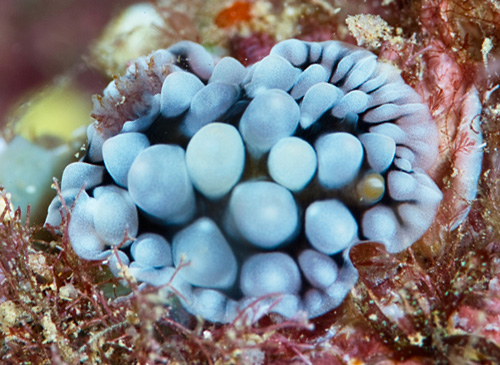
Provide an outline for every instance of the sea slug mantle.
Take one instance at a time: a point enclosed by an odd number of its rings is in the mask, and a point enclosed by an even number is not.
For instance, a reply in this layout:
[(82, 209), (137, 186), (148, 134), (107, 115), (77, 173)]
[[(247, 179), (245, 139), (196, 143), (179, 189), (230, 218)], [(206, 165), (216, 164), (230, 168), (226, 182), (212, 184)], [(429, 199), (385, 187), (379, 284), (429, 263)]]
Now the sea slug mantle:
[[(217, 61), (200, 45), (185, 41), (136, 60), (122, 77), (111, 82), (100, 97), (96, 97), (93, 116), (97, 121), (89, 126), (87, 152), (81, 161), (69, 165), (62, 176), (62, 195), (69, 203), (76, 200), (68, 228), (73, 250), (84, 259), (101, 260), (110, 257), (113, 246), (119, 245), (119, 257), (137, 279), (155, 286), (170, 283), (178, 291), (187, 310), (212, 322), (229, 322), (259, 297), (263, 299), (251, 308), (261, 313), (270, 311), (292, 318), (300, 309), (314, 318), (338, 306), (357, 281), (357, 272), (348, 256), (351, 246), (368, 241), (381, 242), (391, 254), (405, 249), (419, 239), (432, 223), (443, 195), (425, 171), (431, 167), (437, 156), (437, 130), (428, 110), (417, 93), (403, 81), (397, 70), (363, 49), (338, 41), (315, 43), (292, 39), (277, 44), (266, 58), (247, 68), (229, 56)], [(59, 225), (61, 201), (56, 197), (49, 208), (47, 224)]]

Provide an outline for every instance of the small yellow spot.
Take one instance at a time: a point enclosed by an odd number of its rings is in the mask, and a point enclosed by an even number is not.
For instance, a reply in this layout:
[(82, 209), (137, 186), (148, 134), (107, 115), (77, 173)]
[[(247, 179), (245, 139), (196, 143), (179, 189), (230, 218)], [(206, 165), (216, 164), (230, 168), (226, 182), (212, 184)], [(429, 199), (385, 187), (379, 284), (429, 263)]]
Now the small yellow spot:
[(361, 202), (374, 203), (380, 200), (383, 196), (385, 192), (385, 181), (382, 175), (375, 172), (371, 172), (363, 177), (357, 186), (357, 190)]
[(350, 365), (362, 365), (366, 364), (365, 362), (360, 359), (354, 358), (352, 359), (350, 359), (348, 363)]

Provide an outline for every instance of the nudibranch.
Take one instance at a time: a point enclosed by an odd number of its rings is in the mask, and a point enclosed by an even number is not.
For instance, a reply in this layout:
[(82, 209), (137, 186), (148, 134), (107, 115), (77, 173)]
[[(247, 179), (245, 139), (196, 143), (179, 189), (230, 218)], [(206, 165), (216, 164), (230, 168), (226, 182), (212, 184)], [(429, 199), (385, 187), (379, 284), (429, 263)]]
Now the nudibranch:
[[(303, 310), (311, 319), (338, 307), (359, 278), (349, 256), (350, 247), (370, 241), (381, 242), (389, 253), (401, 252), (420, 238), (432, 223), (443, 194), (426, 173), (436, 160), (438, 141), (437, 130), (426, 105), (392, 65), (378, 61), (376, 56), (367, 50), (337, 41), (314, 43), (292, 39), (276, 44), (268, 56), (248, 68), (229, 56), (216, 61), (200, 44), (184, 41), (134, 61), (123, 76), (112, 81), (101, 96), (95, 98), (94, 123), (89, 126), (87, 152), (81, 160), (65, 167), (61, 182), (62, 198), (73, 207), (68, 227), (70, 241), (77, 255), (88, 260), (108, 260), (116, 273), (117, 256), (138, 281), (157, 286), (168, 284), (180, 294), (183, 306), (193, 314), (214, 322), (228, 323), (249, 307), (256, 317), (270, 311), (289, 318)], [(56, 226), (61, 223), (60, 200), (56, 197), (48, 210), (47, 223)]]

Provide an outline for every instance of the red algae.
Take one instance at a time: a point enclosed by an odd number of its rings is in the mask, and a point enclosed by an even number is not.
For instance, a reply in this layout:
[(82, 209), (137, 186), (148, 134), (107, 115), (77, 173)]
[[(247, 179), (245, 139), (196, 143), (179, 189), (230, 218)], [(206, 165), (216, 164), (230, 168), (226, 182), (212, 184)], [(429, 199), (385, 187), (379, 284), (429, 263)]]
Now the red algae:
[(480, 118), (482, 110), (477, 89), (468, 83), (462, 69), (440, 42), (434, 41), (423, 55), (427, 68), (426, 76), (414, 86), (430, 107), (440, 133), (440, 148), (439, 159), (431, 171), (431, 175), (445, 193), (444, 201), (438, 219), (441, 224), (445, 225), (451, 230), (455, 229), (463, 220), (469, 211), (471, 202), (476, 196), (478, 179), (480, 174), (483, 151), (482, 135), (480, 125)]
[(231, 39), (229, 47), (231, 54), (245, 66), (247, 66), (259, 61), (270, 53), (269, 52), (276, 42), (273, 37), (265, 33), (256, 33), (246, 37), (236, 36)]

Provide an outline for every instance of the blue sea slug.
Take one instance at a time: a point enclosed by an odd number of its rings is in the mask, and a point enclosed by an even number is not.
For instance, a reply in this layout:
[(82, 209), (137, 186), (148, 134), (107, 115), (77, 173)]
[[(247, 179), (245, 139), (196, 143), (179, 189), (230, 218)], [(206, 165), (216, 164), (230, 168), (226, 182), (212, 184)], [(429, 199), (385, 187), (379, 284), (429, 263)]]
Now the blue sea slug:
[[(291, 39), (277, 44), (266, 58), (247, 68), (228, 56), (217, 61), (200, 45), (186, 41), (134, 61), (123, 77), (113, 80), (96, 101), (95, 123), (89, 126), (87, 152), (81, 161), (70, 164), (64, 172), (61, 185), (63, 198), (75, 203), (69, 223), (69, 237), (76, 254), (87, 260), (102, 260), (112, 255), (112, 247), (119, 245), (119, 257), (136, 279), (155, 286), (170, 283), (182, 296), (181, 302), (189, 312), (215, 322), (230, 322), (260, 296), (264, 298), (251, 308), (262, 314), (267, 310), (292, 318), (299, 310), (314, 318), (338, 306), (357, 281), (357, 272), (349, 257), (349, 248), (367, 241), (381, 242), (391, 254), (406, 249), (421, 237), (432, 223), (443, 195), (425, 171), (433, 165), (437, 155), (437, 131), (428, 109), (415, 91), (403, 81), (397, 70), (366, 50), (338, 41), (315, 43)], [(48, 211), (47, 224), (60, 224), (59, 200), (56, 196)]]

